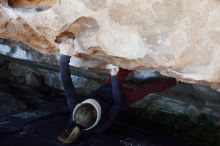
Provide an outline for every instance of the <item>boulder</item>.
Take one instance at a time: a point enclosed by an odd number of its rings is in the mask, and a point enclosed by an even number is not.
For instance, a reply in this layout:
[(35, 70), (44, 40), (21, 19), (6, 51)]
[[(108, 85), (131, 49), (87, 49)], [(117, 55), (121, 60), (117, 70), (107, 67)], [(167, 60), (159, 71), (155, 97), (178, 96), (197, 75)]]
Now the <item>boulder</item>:
[[(129, 0), (125, 1), (99, 0), (84, 0), (80, 1), (72, 0), (45, 0), (39, 1), (35, 0), (31, 1), (27, 0), (0, 0), (0, 36), (6, 38), (23, 42), (38, 51), (46, 54), (58, 51), (58, 45), (54, 41), (57, 35), (64, 31), (70, 31), (76, 34), (78, 40), (81, 47), (77, 50), (78, 54), (71, 64), (79, 66), (100, 68), (106, 64), (111, 63), (127, 69), (136, 70), (153, 68), (158, 71), (163, 75), (173, 77), (184, 82), (207, 85), (220, 92), (220, 8), (220, 0), (196, 0), (192, 1), (180, 0), (143, 0), (133, 1)], [(94, 66), (94, 61), (90, 62), (88, 60), (98, 60)]]

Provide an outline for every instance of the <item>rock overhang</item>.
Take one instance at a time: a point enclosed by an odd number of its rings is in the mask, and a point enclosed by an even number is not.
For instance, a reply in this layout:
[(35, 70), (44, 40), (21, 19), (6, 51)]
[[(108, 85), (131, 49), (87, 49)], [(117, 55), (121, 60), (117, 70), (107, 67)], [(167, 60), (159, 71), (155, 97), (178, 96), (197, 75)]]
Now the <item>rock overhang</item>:
[[(163, 75), (173, 77), (184, 82), (201, 84), (210, 86), (216, 90), (220, 91), (220, 56), (220, 16), (220, 2), (215, 0), (195, 1), (173, 0), (166, 0), (148, 1), (144, 0), (136, 1), (88, 0), (79, 1), (75, 0), (62, 0), (57, 2), (48, 0), (43, 1), (40, 5), (36, 5), (36, 9), (40, 6), (45, 7), (47, 3), (49, 8), (41, 11), (29, 11), (21, 10), (22, 5), (18, 9), (13, 1), (2, 0), (0, 6), (1, 20), (0, 36), (22, 42), (30, 46), (34, 49), (45, 54), (58, 51), (58, 45), (54, 42), (54, 38), (63, 31), (67, 30), (75, 33), (82, 47), (77, 57), (83, 59), (87, 60), (86, 64), (81, 63), (83, 67), (99, 67), (108, 63), (112, 63), (124, 68), (135, 70), (141, 69), (154, 68)], [(25, 0), (17, 0), (16, 3), (24, 4), (23, 8), (27, 8)], [(88, 63), (89, 59), (96, 60), (96, 65), (92, 64), (95, 62)], [(28, 7), (29, 8), (34, 8), (35, 1)], [(16, 6), (13, 8), (9, 6)]]

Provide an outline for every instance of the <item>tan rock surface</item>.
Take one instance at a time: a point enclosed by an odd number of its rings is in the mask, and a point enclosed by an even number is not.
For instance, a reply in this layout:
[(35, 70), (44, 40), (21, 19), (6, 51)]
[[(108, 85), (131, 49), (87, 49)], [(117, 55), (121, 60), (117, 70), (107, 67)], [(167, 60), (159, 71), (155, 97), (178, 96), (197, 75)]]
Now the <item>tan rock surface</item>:
[[(36, 0), (31, 1), (25, 0), (15, 0), (8, 1), (8, 6), (6, 0), (0, 0), (0, 36), (15, 40), (20, 41), (43, 53), (49, 53), (57, 50), (57, 44), (54, 43), (54, 38), (60, 33), (65, 30), (73, 31), (77, 36), (82, 47), (78, 50), (80, 53), (78, 57), (100, 60), (102, 66), (103, 62), (117, 64), (123, 68), (134, 69), (140, 69), (153, 68), (164, 75), (174, 77), (185, 82), (206, 84), (219, 91), (220, 91), (220, 13), (220, 0), (191, 0), (121, 0), (117, 1), (109, 0), (42, 0), (40, 3)], [(99, 65), (90, 64), (87, 60), (82, 66), (92, 66), (98, 67)]]

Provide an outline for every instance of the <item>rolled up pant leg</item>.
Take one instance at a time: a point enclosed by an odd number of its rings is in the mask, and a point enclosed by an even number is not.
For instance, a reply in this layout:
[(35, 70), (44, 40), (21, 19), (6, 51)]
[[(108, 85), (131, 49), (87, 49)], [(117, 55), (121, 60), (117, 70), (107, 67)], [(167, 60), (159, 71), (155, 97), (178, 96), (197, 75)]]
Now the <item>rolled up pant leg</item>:
[(141, 85), (135, 88), (124, 88), (123, 87), (122, 92), (123, 97), (124, 95), (125, 101), (127, 105), (132, 104), (139, 100), (143, 98), (150, 93), (157, 92), (164, 90), (176, 85), (177, 82), (176, 81), (174, 78), (168, 78), (162, 81), (159, 81), (151, 82)]

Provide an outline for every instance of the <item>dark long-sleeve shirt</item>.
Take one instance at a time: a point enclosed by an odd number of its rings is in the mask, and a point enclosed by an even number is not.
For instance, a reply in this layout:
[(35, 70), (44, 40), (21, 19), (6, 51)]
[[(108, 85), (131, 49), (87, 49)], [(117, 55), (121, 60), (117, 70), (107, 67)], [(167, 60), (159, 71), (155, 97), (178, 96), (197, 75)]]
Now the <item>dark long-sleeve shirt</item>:
[[(111, 79), (111, 85), (106, 84), (102, 86), (93, 93), (89, 95), (86, 99), (91, 98), (95, 99), (100, 103), (102, 111), (101, 114), (101, 118), (97, 126), (96, 126), (92, 129), (91, 130), (96, 133), (100, 133), (105, 131), (108, 127), (109, 128), (116, 117), (118, 113), (122, 108), (124, 104), (123, 98), (122, 98), (118, 82), (117, 76), (112, 76)], [(63, 85), (67, 99), (69, 110), (72, 112), (76, 104), (80, 102), (75, 91), (74, 84), (72, 83), (70, 70), (69, 67), (70, 57), (65, 55), (61, 54), (60, 59), (60, 67), (61, 77)]]

